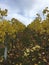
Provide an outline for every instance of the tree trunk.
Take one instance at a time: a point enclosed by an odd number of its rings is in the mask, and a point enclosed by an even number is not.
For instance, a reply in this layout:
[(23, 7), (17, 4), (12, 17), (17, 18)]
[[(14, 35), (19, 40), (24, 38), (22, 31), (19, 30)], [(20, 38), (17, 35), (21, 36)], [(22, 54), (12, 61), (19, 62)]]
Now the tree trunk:
[(7, 46), (5, 46), (4, 57), (5, 60), (7, 60)]

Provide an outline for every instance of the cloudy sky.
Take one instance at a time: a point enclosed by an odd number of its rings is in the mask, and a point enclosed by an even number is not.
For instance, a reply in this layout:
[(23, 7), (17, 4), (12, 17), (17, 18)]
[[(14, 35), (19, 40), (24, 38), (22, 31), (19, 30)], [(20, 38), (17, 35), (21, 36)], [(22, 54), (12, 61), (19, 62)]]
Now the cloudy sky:
[(49, 7), (49, 0), (0, 0), (0, 8), (4, 9), (8, 9), (8, 14), (7, 19), (10, 19), (14, 17), (16, 18), (26, 25), (29, 25), (27, 24), (31, 23), (32, 20), (36, 17), (36, 13), (40, 13), (40, 15), (42, 15), (42, 11), (45, 7)]

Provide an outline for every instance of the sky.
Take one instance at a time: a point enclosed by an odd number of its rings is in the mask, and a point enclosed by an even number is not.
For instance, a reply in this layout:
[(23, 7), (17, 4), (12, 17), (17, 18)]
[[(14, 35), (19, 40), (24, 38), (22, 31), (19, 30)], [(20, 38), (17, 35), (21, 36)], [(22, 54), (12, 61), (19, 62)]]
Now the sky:
[(0, 0), (0, 8), (3, 9), (8, 9), (8, 14), (7, 19), (11, 20), (9, 19), (14, 18), (15, 18), (22, 22), (23, 24), (27, 25), (31, 23), (35, 18), (37, 13), (39, 13), (42, 17), (42, 11), (45, 7), (49, 7), (49, 0)]

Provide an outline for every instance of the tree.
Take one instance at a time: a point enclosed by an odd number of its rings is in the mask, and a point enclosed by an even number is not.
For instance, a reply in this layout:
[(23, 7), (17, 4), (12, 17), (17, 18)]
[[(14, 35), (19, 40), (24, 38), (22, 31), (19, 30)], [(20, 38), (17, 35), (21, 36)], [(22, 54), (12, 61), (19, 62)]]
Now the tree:
[[(11, 21), (12, 25), (16, 31), (17, 32), (18, 31), (22, 31), (23, 33), (23, 30), (27, 27), (25, 25), (16, 19), (14, 18), (12, 18)], [(18, 27), (19, 27), (19, 28), (18, 29)]]
[(2, 19), (4, 18), (2, 17), (7, 16), (8, 9), (7, 11), (7, 9), (3, 10), (2, 11), (0, 7), (0, 19), (4, 20)]

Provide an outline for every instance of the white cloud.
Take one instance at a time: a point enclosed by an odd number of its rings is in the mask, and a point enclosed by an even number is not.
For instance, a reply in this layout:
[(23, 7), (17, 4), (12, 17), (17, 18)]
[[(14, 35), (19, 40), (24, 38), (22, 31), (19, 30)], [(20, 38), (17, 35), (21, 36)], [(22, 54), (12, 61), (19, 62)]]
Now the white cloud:
[(19, 20), (21, 22), (27, 26), (30, 22), (27, 21), (32, 21), (32, 19), (29, 19), (21, 15), (17, 14), (11, 14), (9, 15), (8, 15), (7, 19), (10, 19), (15, 18)]
[(16, 1), (12, 0), (4, 0), (4, 3), (3, 0), (2, 1), (2, 3), (0, 0), (0, 7), (3, 9), (7, 8), (9, 12), (8, 13), (8, 17), (6, 18), (11, 19), (13, 17), (14, 17), (21, 21), (26, 25), (27, 25), (36, 17), (36, 13), (40, 13), (41, 15), (42, 10), (46, 7), (48, 6), (49, 8), (49, 0), (14, 0)]

